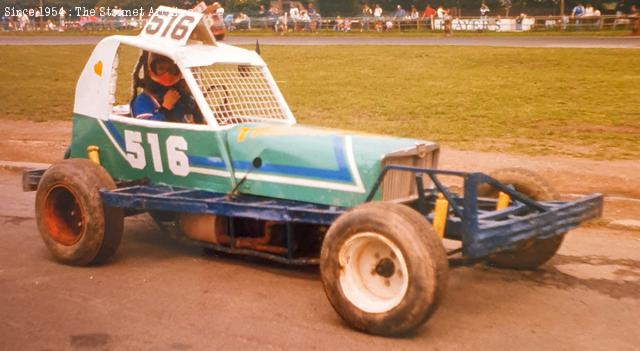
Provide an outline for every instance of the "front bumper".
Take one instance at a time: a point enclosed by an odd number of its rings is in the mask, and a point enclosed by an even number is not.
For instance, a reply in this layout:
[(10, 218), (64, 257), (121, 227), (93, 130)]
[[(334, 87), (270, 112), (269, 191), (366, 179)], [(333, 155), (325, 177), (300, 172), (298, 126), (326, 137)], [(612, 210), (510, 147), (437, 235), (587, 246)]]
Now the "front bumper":
[(504, 212), (504, 218), (498, 218), (498, 212), (484, 218), (480, 216), (478, 222), (478, 230), (474, 233), (463, 233), (463, 255), (471, 259), (484, 257), (495, 253), (517, 249), (527, 245), (536, 240), (543, 240), (555, 236), (563, 234), (588, 220), (601, 217), (603, 206), (603, 196), (599, 194), (592, 194), (570, 202), (541, 202), (549, 210), (545, 212), (537, 212), (522, 216), (508, 215), (509, 212), (516, 213), (517, 209), (512, 208)]

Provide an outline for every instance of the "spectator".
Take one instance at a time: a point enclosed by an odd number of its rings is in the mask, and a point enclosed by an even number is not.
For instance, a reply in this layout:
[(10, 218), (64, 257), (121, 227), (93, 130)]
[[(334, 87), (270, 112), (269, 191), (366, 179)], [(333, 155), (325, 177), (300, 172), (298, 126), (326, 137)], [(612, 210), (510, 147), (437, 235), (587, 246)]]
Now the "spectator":
[(314, 17), (315, 16), (319, 16), (319, 13), (316, 8), (314, 3), (309, 3), (308, 8), (308, 13), (309, 17), (313, 19)]
[(406, 17), (406, 11), (400, 6), (402, 5), (397, 5), (395, 15), (394, 13), (394, 18), (397, 22), (397, 23), (399, 27), (401, 31), (402, 29), (402, 21), (404, 21)]
[(361, 32), (364, 30), (370, 31), (370, 19), (373, 14), (373, 10), (371, 9), (367, 3), (366, 2), (363, 6), (362, 11), (362, 21)]
[(619, 0), (616, 5), (616, 16), (619, 17), (623, 16), (625, 14), (626, 6), (625, 1), (623, 0)]
[(438, 19), (444, 19), (446, 12), (442, 5), (441, 5), (439, 6), (438, 7), (436, 13)]
[(631, 5), (629, 17), (631, 20), (632, 26), (632, 30), (631, 35), (637, 36), (640, 35), (640, 14), (638, 10), (637, 5), (633, 4), (634, 5)]
[(231, 13), (225, 16), (223, 21), (225, 26), (229, 31), (232, 31), (236, 28), (233, 26), (234, 22), (234, 15)]
[(277, 16), (279, 15), (279, 9), (273, 5), (269, 7), (268, 14), (268, 15)]
[(490, 12), (490, 8), (484, 2), (481, 4), (480, 11), (481, 19), (486, 19), (487, 17), (488, 12)]
[(582, 3), (578, 3), (572, 10), (571, 18), (578, 18), (583, 16), (585, 11), (585, 9)]
[(274, 29), (275, 30), (276, 30), (275, 26), (277, 22), (278, 16), (278, 10), (274, 6), (270, 6), (266, 13), (266, 20), (268, 24), (269, 27)]
[(449, 9), (443, 9), (444, 16), (443, 18), (444, 28), (444, 32), (446, 37), (453, 35), (453, 18), (449, 13)]
[(412, 5), (411, 7), (410, 14), (409, 16), (411, 20), (415, 20), (414, 21), (419, 19), (419, 14), (415, 5)]
[(233, 21), (234, 25), (235, 25), (236, 29), (251, 29), (251, 24), (250, 19), (248, 15), (241, 11), (238, 15)]
[(300, 14), (300, 21), (302, 24), (302, 30), (305, 31), (310, 31), (310, 25), (311, 19), (307, 11), (303, 10)]
[(571, 19), (573, 19), (575, 24), (577, 25), (581, 24), (579, 19), (584, 15), (585, 11), (585, 9), (582, 3), (578, 3), (572, 10), (571, 17)]
[(266, 29), (267, 17), (267, 10), (266, 10), (264, 5), (262, 4), (260, 4), (258, 9), (257, 16), (256, 16), (258, 20), (259, 26), (264, 29), (265, 27)]
[(115, 6), (113, 13), (113, 14), (116, 18), (116, 29), (121, 29), (126, 26), (125, 25), (124, 11), (123, 9), (118, 7), (119, 6)]
[(300, 11), (297, 5), (292, 3), (290, 8), (289, 11), (289, 19), (292, 23), (294, 32), (300, 31), (299, 30)]
[(516, 31), (522, 31), (522, 25), (524, 21), (527, 17), (526, 13), (522, 13), (516, 18), (515, 23), (516, 21)]
[(35, 11), (35, 17), (34, 21), (36, 22), (36, 26), (35, 24), (37, 30), (43, 30), (43, 25), (44, 25), (42, 16), (41, 12), (39, 8), (36, 8)]
[(583, 16), (586, 17), (593, 17), (594, 15), (594, 11), (595, 11), (593, 6), (589, 3), (587, 3), (586, 7), (585, 7)]
[(428, 3), (422, 15), (422, 19), (428, 19), (436, 14), (436, 12), (434, 8), (429, 4)]
[(394, 17), (396, 20), (400, 20), (404, 19), (406, 15), (406, 11), (400, 6), (402, 5), (397, 5), (396, 11), (394, 15)]
[[(215, 40), (223, 40), (226, 35), (226, 28), (223, 17), (219, 16), (218, 10), (221, 6), (219, 2), (214, 2), (207, 6), (203, 13), (207, 16), (210, 21), (210, 28), (209, 28), (214, 36)], [(142, 26), (144, 20), (141, 15), (139, 19)]]
[(436, 13), (435, 9), (432, 8), (430, 4), (427, 4), (427, 6), (423, 12), (422, 17), (423, 20), (425, 20), (425, 23), (431, 27), (432, 30), (433, 28), (433, 17), (434, 17)]
[(342, 16), (337, 16), (335, 22), (333, 29), (335, 31), (343, 31), (344, 29), (344, 20), (340, 17)]
[(351, 29), (352, 22), (350, 18), (349, 17), (345, 19), (343, 27), (343, 31), (345, 32), (349, 32)]
[(59, 30), (60, 32), (64, 31), (64, 30), (66, 26), (65, 20), (66, 16), (66, 12), (64, 8), (65, 7), (61, 7), (59, 13), (60, 25)]
[[(38, 7), (34, 7), (34, 8), (30, 10), (30, 14), (32, 14), (32, 16), (30, 16), (30, 29), (33, 30), (42, 30), (45, 26), (46, 28), (46, 21), (45, 17), (42, 13)], [(0, 7), (1, 10), (3, 8), (1, 7)]]
[(287, 23), (286, 14), (277, 17), (277, 21), (275, 22), (274, 29), (276, 32), (280, 32), (282, 36), (283, 35), (288, 31)]
[(391, 20), (387, 20), (385, 23), (385, 31), (390, 32), (392, 31), (393, 27), (393, 22)]
[(382, 31), (382, 15), (383, 11), (379, 4), (376, 4), (373, 12), (374, 18), (376, 22), (375, 25), (377, 33)]
[(299, 17), (300, 13), (300, 11), (296, 4), (291, 4), (291, 6), (289, 10), (289, 17), (292, 19), (296, 19)]
[(310, 24), (310, 30), (315, 33), (320, 26), (321, 15), (320, 14), (317, 10), (314, 3), (309, 3), (308, 14), (311, 21)]
[(19, 19), (19, 30), (21, 31), (25, 31), (27, 30), (30, 23), (30, 20), (28, 16), (26, 10)]
[[(33, 16), (29, 15), (28, 18), (29, 18), (29, 22), (28, 22), (26, 30), (28, 31), (32, 31), (35, 23), (35, 18), (34, 20)], [(31, 10), (30, 8), (27, 13), (29, 14)]]

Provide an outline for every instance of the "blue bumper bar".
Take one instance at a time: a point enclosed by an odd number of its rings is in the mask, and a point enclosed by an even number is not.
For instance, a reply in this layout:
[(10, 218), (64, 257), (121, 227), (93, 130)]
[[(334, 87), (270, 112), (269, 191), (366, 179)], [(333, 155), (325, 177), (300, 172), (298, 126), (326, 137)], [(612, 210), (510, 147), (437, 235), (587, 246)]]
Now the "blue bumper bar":
[(494, 219), (488, 220), (479, 219), (479, 224), (476, 232), (463, 236), (463, 253), (466, 258), (480, 258), (496, 252), (515, 249), (532, 241), (545, 239), (562, 234), (578, 226), (584, 221), (600, 217), (602, 213), (603, 197), (599, 194), (592, 194), (571, 202), (542, 202), (542, 204), (549, 209), (545, 212), (536, 212), (521, 216), (509, 216), (504, 220), (498, 220)]

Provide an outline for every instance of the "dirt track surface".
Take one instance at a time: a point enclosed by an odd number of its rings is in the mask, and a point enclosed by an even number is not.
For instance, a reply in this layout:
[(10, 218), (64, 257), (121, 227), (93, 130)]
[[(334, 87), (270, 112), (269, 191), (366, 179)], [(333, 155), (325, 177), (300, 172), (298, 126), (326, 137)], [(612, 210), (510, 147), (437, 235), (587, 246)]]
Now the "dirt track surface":
[(205, 254), (202, 249), (165, 237), (145, 215), (127, 219), (122, 245), (114, 260), (104, 266), (83, 268), (64, 266), (53, 261), (39, 236), (33, 214), (34, 193), (21, 193), (19, 174), (0, 172), (0, 221), (3, 229), (0, 246), (0, 350), (368, 350), (636, 350), (640, 340), (636, 322), (640, 311), (640, 235), (597, 227), (581, 228), (570, 233), (557, 256), (537, 272), (522, 272), (490, 268), (482, 264), (452, 270), (443, 304), (427, 325), (411, 335), (398, 339), (374, 337), (351, 330), (338, 318), (325, 297), (316, 269), (292, 269), (249, 260)]
[[(640, 342), (636, 319), (640, 313), (640, 232), (610, 229), (595, 223), (570, 232), (557, 255), (539, 271), (523, 272), (490, 268), (483, 264), (455, 269), (450, 274), (447, 294), (441, 307), (425, 327), (404, 338), (392, 339), (374, 337), (353, 331), (344, 324), (326, 300), (317, 269), (292, 269), (253, 260), (205, 254), (202, 249), (164, 236), (145, 215), (127, 218), (122, 246), (113, 261), (103, 266), (83, 268), (65, 266), (54, 262), (40, 239), (34, 217), (34, 193), (21, 193), (19, 174), (0, 171), (0, 221), (2, 225), (0, 250), (0, 350), (197, 350), (226, 349), (287, 350), (292, 349), (347, 350), (505, 350), (636, 350)], [(604, 214), (608, 219), (639, 218), (640, 161), (600, 161), (546, 156), (542, 157), (462, 151), (444, 148), (441, 158), (441, 167), (485, 171), (504, 166), (525, 166), (541, 172), (566, 196), (597, 191), (608, 194)], [(71, 134), (69, 121), (40, 123), (4, 120), (0, 133), (0, 160), (52, 163), (61, 158)]]
[[(260, 36), (256, 37), (246, 36), (235, 36), (231, 33), (225, 43), (236, 45), (254, 45), (257, 40), (264, 45), (421, 45), (436, 46), (440, 45), (453, 46), (480, 46), (513, 47), (560, 48), (640, 48), (640, 38), (636, 37), (560, 37), (550, 36), (532, 37), (528, 36), (496, 37), (389, 37), (363, 36), (359, 37), (347, 36)], [(104, 37), (95, 36), (0, 36), (0, 45), (94, 45)]]

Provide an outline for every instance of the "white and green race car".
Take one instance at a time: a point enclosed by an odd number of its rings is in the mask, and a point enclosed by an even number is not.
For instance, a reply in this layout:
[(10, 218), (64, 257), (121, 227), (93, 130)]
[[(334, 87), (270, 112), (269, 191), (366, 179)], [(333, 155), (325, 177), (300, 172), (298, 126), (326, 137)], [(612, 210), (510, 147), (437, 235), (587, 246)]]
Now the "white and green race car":
[[(326, 295), (337, 312), (353, 327), (373, 334), (395, 335), (411, 331), (423, 324), (436, 309), (446, 290), (449, 256), (468, 262), (482, 259), (509, 268), (534, 269), (553, 257), (567, 231), (602, 213), (602, 198), (598, 193), (570, 202), (557, 201), (557, 194), (548, 183), (532, 172), (515, 168), (498, 171), (491, 176), (437, 169), (439, 147), (435, 142), (349, 132), (298, 125), (262, 58), (255, 52), (219, 43), (212, 37), (205, 14), (160, 7), (139, 36), (111, 36), (98, 43), (78, 80), (73, 116), (73, 136), (67, 158), (45, 170), (25, 172), (23, 183), (26, 190), (37, 190), (36, 215), (42, 238), (56, 259), (70, 265), (98, 264), (108, 259), (118, 250), (125, 216), (148, 212), (165, 230), (206, 247), (233, 254), (250, 255), (289, 264), (319, 264)], [(144, 78), (148, 53), (170, 58), (178, 67), (188, 92), (184, 94), (194, 123), (179, 123), (132, 118), (129, 106), (114, 106), (117, 85), (118, 75), (118, 50), (124, 45), (142, 50), (133, 78), (134, 84)], [(452, 191), (440, 181), (442, 175), (461, 178), (462, 191)], [(442, 245), (442, 237), (460, 241), (461, 247), (447, 252)]]

